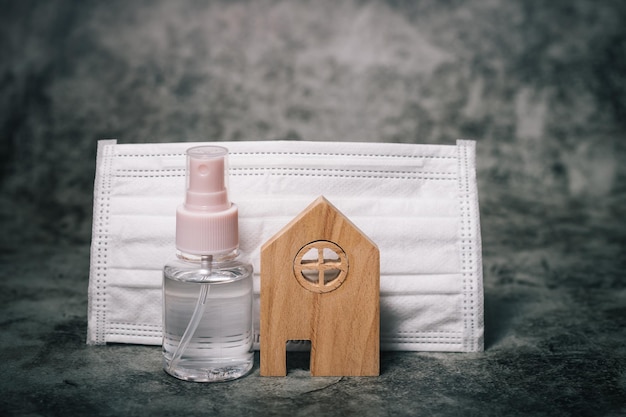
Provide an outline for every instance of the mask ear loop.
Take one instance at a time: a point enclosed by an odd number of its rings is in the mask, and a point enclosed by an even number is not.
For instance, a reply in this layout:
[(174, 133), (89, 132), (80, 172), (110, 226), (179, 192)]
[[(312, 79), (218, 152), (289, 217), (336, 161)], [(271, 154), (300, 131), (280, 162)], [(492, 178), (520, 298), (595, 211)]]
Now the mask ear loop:
[[(168, 367), (169, 372), (172, 373), (181, 359), (198, 327), (206, 309), (206, 304), (210, 289), (211, 284), (201, 284), (200, 292), (191, 318), (172, 357)], [(211, 272), (212, 257), (211, 255), (202, 257), (202, 268), (206, 270), (206, 278), (210, 278), (212, 271)]]

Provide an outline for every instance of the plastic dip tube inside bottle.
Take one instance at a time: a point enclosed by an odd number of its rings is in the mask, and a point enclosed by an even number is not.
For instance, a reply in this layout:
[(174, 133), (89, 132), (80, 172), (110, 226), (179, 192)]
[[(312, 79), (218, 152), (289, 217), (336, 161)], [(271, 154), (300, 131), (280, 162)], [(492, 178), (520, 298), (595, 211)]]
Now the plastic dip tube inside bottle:
[(176, 236), (177, 258), (164, 266), (163, 284), (163, 367), (166, 372), (180, 379), (198, 382), (225, 381), (241, 377), (250, 371), (253, 365), (252, 280), (252, 266), (238, 260), (238, 207), (229, 201), (227, 191), (227, 148), (213, 146), (191, 147), (187, 152), (187, 181), (185, 202), (176, 211)]

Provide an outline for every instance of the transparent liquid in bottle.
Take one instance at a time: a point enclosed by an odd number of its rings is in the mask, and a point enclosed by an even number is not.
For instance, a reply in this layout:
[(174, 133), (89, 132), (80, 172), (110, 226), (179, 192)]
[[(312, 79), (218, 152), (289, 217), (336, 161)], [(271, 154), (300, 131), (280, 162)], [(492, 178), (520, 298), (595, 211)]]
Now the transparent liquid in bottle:
[[(190, 263), (177, 260), (167, 265), (164, 270), (163, 365), (166, 372), (180, 379), (199, 382), (224, 381), (238, 378), (249, 372), (253, 365), (252, 289), (252, 269), (250, 265), (235, 261), (231, 261), (220, 265), (213, 263), (210, 270), (199, 268), (197, 263)], [(201, 309), (197, 328), (193, 332), (188, 344), (177, 352), (184, 334), (192, 321), (194, 311)], [(205, 304), (198, 307), (198, 303)]]

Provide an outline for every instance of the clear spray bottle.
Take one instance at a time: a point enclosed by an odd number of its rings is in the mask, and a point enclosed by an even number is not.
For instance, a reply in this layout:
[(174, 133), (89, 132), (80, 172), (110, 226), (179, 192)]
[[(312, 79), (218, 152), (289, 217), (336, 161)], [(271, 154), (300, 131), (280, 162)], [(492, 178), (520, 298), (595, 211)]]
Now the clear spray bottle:
[(227, 190), (227, 148), (213, 146), (200, 146), (187, 149), (187, 182), (185, 203), (177, 208), (176, 223), (176, 236), (177, 258), (164, 267), (163, 295), (163, 366), (166, 372), (180, 379), (199, 382), (225, 381), (241, 377), (250, 371), (253, 365), (253, 351), (252, 304), (253, 294), (251, 265), (238, 260), (238, 207), (229, 201)]

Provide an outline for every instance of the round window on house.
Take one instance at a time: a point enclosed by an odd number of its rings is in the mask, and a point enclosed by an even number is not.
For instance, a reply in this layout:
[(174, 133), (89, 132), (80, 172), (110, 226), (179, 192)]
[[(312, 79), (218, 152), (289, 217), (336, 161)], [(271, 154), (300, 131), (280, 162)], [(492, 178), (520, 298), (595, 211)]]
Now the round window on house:
[(333, 291), (341, 285), (347, 276), (348, 268), (348, 259), (343, 249), (333, 242), (324, 240), (311, 242), (300, 249), (294, 261), (294, 274), (299, 283), (305, 288), (310, 291), (320, 293)]

